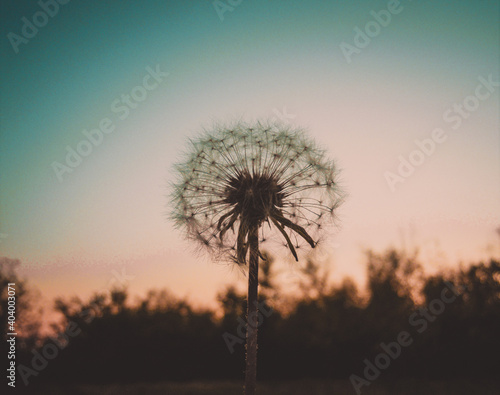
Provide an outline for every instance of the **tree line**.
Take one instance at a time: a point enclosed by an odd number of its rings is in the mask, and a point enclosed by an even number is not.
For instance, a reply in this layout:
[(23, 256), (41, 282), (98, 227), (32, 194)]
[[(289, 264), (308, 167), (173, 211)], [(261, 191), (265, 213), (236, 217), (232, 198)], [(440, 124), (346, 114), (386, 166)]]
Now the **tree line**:
[[(268, 254), (261, 260), (259, 334), (259, 378), (275, 380), (297, 378), (349, 378), (361, 387), (380, 377), (443, 378), (494, 378), (500, 365), (500, 261), (493, 259), (427, 276), (417, 258), (392, 249), (379, 254), (368, 252), (366, 265), (367, 275), (366, 289), (360, 290), (352, 280), (344, 279), (340, 284), (330, 285), (326, 272), (313, 260), (308, 261), (302, 271), (297, 292), (288, 296), (277, 278), (275, 260)], [(200, 309), (164, 290), (153, 290), (133, 304), (126, 289), (115, 289), (107, 294), (96, 294), (86, 302), (77, 298), (55, 300), (54, 305), (65, 319), (51, 338), (41, 338), (37, 330), (40, 318), (34, 311), (27, 284), (16, 277), (13, 267), (19, 263), (5, 258), (0, 260), (1, 324), (6, 324), (6, 284), (15, 278), (19, 285), (18, 299), (19, 321), (25, 330), (17, 350), (18, 380), (29, 383), (44, 382), (93, 383), (179, 380), (243, 379), (246, 297), (232, 286), (218, 293), (219, 310)], [(19, 373), (19, 364), (26, 369)]]

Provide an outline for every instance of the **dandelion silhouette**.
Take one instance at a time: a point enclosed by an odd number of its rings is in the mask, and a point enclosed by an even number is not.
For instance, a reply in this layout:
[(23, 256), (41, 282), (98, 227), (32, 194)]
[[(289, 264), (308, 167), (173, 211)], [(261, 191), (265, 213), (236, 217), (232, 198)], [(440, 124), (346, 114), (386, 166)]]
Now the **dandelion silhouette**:
[(297, 251), (304, 244), (314, 248), (325, 225), (334, 218), (334, 214), (341, 201), (341, 194), (336, 182), (337, 172), (334, 163), (326, 158), (324, 152), (308, 139), (302, 131), (277, 123), (257, 123), (253, 125), (240, 123), (231, 127), (217, 127), (192, 140), (184, 162), (176, 165), (178, 180), (173, 186), (172, 199), (173, 211), (171, 216), (177, 226), (185, 230), (188, 238), (195, 240), (205, 247), (216, 257), (229, 258), (240, 266), (249, 265), (247, 308), (247, 344), (245, 390), (246, 394), (255, 394), (257, 342), (257, 322), (258, 312), (258, 259), (264, 259), (258, 247), (274, 236), (280, 237), (295, 259), (299, 259)]

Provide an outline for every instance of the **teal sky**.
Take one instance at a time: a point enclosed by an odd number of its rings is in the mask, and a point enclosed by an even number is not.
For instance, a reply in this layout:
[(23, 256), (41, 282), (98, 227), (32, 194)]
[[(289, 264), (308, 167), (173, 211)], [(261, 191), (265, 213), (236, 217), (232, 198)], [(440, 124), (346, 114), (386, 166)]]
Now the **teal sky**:
[[(141, 293), (152, 287), (168, 287), (199, 302), (210, 301), (225, 283), (243, 280), (240, 274), (196, 255), (165, 218), (167, 185), (171, 177), (171, 167), (187, 139), (215, 121), (267, 119), (289, 114), (284, 121), (303, 126), (338, 162), (349, 198), (339, 211), (341, 227), (332, 236), (327, 252), (331, 257), (332, 279), (348, 275), (363, 280), (363, 248), (419, 247), (430, 272), (457, 262), (500, 254), (495, 230), (500, 224), (500, 182), (499, 87), (479, 89), (485, 99), (476, 99), (478, 106), (461, 118), (458, 129), (442, 116), (457, 103), (473, 103), (481, 78), (499, 81), (499, 1), (400, 1), (388, 24), (347, 62), (340, 44), (354, 45), (356, 27), (374, 26), (374, 12), (388, 9), (389, 1), (283, 1), (244, 0), (220, 17), (211, 1), (72, 1), (62, 6), (34, 36), (14, 50), (9, 33), (21, 35), (25, 17), (30, 21), (42, 10), (36, 1), (11, 1), (2, 6), (0, 162), (0, 211), (1, 255), (22, 259), (22, 272), (48, 299), (56, 295), (86, 294), (106, 287), (117, 268), (134, 276), (129, 285), (132, 292)], [(82, 131), (97, 128), (103, 119), (110, 119), (114, 128), (71, 173), (64, 173), (60, 182), (53, 168), (54, 161), (65, 165), (67, 146), (75, 149), (85, 137)], [(415, 141), (430, 138), (435, 128), (441, 128), (447, 136), (404, 182), (397, 183), (393, 192), (386, 181), (386, 172), (397, 173), (401, 155), (406, 160), (417, 147)], [(113, 104), (142, 84), (148, 67), (170, 74), (154, 88), (121, 119)]]

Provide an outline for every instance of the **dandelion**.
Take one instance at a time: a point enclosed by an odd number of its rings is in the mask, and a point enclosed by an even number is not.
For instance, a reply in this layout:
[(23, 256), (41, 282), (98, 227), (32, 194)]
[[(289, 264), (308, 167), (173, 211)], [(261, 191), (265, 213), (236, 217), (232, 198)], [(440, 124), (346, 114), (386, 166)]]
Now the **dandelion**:
[(173, 186), (172, 199), (173, 210), (171, 217), (179, 228), (184, 229), (188, 238), (196, 241), (218, 258), (228, 258), (240, 266), (248, 268), (247, 325), (247, 342), (245, 390), (247, 394), (255, 393), (257, 342), (257, 324), (250, 319), (258, 317), (258, 261), (263, 257), (258, 247), (278, 238), (298, 262), (299, 258), (298, 252), (304, 246), (315, 247), (327, 223), (331, 221), (342, 198), (336, 181), (337, 171), (334, 163), (325, 157), (325, 153), (306, 137), (302, 131), (275, 123), (251, 125), (240, 123), (231, 127), (217, 127), (192, 140), (184, 162), (176, 165), (178, 180)]

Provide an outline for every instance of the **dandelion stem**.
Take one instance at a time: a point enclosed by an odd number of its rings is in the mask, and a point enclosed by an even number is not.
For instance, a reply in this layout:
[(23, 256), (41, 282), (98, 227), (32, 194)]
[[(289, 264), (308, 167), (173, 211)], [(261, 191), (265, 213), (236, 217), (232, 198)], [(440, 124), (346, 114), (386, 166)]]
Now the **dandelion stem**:
[(258, 269), (259, 251), (258, 230), (258, 226), (253, 226), (248, 233), (248, 242), (250, 251), (249, 258), (248, 292), (247, 297), (247, 324), (246, 347), (245, 391), (245, 395), (254, 395), (256, 390), (257, 354), (257, 346), (258, 308)]

